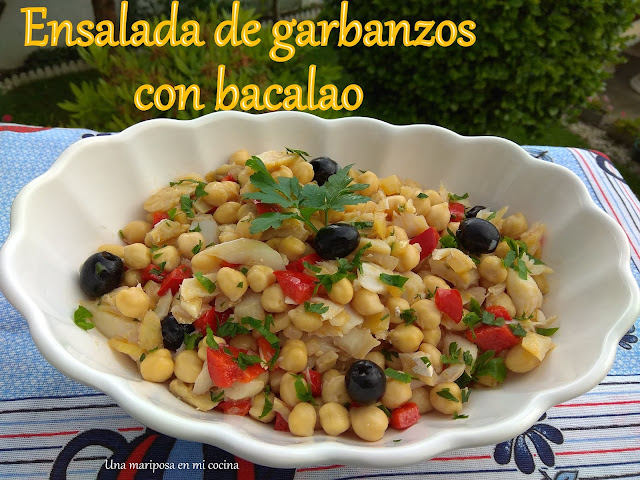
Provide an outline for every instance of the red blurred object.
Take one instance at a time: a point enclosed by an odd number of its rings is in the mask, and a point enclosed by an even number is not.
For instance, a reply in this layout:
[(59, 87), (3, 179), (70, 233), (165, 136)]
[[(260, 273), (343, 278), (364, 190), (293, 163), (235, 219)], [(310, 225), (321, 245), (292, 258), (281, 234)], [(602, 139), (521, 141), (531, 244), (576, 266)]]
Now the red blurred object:
[(413, 425), (419, 421), (420, 415), (417, 404), (409, 402), (391, 411), (391, 417), (388, 424), (393, 428), (398, 429), (405, 429)]
[(316, 278), (301, 272), (290, 271), (286, 270), (281, 270), (279, 271), (275, 271), (274, 274), (285, 295), (292, 299), (295, 303), (300, 304), (310, 299), (313, 294), (315, 286)]
[(409, 242), (411, 244), (417, 244), (421, 246), (420, 259), (421, 261), (425, 258), (429, 256), (438, 245), (439, 237), (437, 230), (433, 227), (431, 227), (426, 230), (418, 235), (412, 238)]
[(438, 309), (449, 316), (454, 322), (458, 323), (461, 321), (463, 312), (463, 305), (461, 295), (459, 291), (455, 289), (442, 289), (438, 288), (435, 293), (435, 302)]

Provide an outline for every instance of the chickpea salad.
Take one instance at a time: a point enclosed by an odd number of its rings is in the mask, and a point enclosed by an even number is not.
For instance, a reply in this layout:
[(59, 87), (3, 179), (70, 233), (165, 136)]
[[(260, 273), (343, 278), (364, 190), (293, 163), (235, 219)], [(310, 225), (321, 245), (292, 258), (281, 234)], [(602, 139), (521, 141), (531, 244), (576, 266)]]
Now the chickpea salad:
[(304, 151), (289, 148), (253, 156), (243, 149), (232, 154), (228, 163), (207, 174), (185, 174), (151, 195), (144, 203), (146, 218), (131, 221), (119, 231), (123, 243), (102, 245), (81, 265), (79, 283), (89, 300), (81, 301), (73, 320), (80, 328), (100, 330), (113, 350), (131, 357), (144, 380), (167, 384), (172, 394), (200, 411), (218, 410), (230, 415), (245, 415), (297, 436), (311, 436), (317, 431), (336, 436), (350, 432), (365, 441), (379, 441), (388, 429), (407, 429), (429, 412), (464, 421), (464, 409), (474, 388), (495, 388), (508, 377), (536, 369), (553, 348), (556, 318), (541, 311), (551, 269), (540, 260), (546, 227), (540, 223), (530, 224), (521, 212), (507, 215), (508, 207), (472, 205), (467, 193), (428, 189), (394, 175), (384, 178), (325, 157), (313, 158)]

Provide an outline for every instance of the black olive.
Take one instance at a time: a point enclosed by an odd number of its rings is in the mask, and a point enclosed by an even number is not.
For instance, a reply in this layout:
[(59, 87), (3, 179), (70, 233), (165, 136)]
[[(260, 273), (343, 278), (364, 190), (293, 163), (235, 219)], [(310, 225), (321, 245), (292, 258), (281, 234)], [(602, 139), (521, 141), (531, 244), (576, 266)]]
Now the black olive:
[(459, 245), (472, 254), (482, 254), (494, 252), (501, 238), (500, 233), (496, 227), (488, 221), (480, 218), (468, 218), (461, 221), (456, 234)]
[(92, 255), (85, 261), (80, 270), (80, 288), (88, 295), (95, 298), (99, 297), (113, 290), (119, 286), (124, 272), (124, 264), (121, 258), (109, 252), (100, 252)]
[(339, 169), (339, 165), (335, 161), (328, 157), (319, 157), (314, 159), (309, 163), (312, 165), (314, 172), (314, 179), (319, 185), (323, 185), (331, 175), (337, 173)]
[(319, 256), (325, 259), (333, 259), (345, 257), (354, 251), (359, 246), (359, 233), (357, 229), (351, 225), (342, 223), (335, 223), (319, 230), (313, 242), (313, 246)]
[(481, 206), (473, 206), (465, 213), (466, 218), (474, 218), (476, 217), (478, 212), (486, 208), (487, 207)]
[(168, 314), (161, 322), (161, 326), (164, 346), (167, 350), (175, 351), (183, 344), (185, 333), (190, 334), (195, 330), (193, 325), (189, 324), (182, 324), (178, 322), (172, 314)]
[(375, 403), (384, 395), (386, 387), (386, 376), (384, 372), (378, 365), (371, 361), (367, 360), (358, 360), (350, 366), (345, 377), (346, 389), (351, 400), (359, 404), (366, 405)]

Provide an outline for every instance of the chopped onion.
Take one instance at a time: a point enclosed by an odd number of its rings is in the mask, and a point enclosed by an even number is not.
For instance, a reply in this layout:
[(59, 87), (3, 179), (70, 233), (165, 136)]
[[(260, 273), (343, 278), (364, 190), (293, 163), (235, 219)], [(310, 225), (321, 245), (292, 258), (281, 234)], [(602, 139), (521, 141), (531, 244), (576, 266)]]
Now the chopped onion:
[[(235, 382), (233, 385), (225, 389), (225, 396), (232, 400), (238, 400), (247, 398), (251, 398), (262, 391), (268, 378), (268, 371), (258, 377), (246, 383)], [(266, 373), (266, 379), (264, 378)]]
[(341, 337), (337, 337), (334, 341), (334, 344), (346, 352), (352, 357), (357, 359), (361, 359), (374, 348), (381, 343), (372, 336), (369, 329), (365, 328), (353, 328), (346, 334)]
[(205, 359), (202, 369), (195, 382), (193, 388), (193, 392), (196, 396), (204, 393), (211, 389), (214, 385), (214, 384), (210, 377), (208, 369), (207, 361)]
[(242, 238), (212, 246), (202, 251), (203, 254), (215, 257), (233, 264), (250, 265), (264, 265), (269, 267), (276, 271), (285, 269), (286, 264), (281, 254), (267, 245), (266, 243), (257, 240)]
[(450, 382), (454, 382), (456, 380), (464, 373), (466, 365), (462, 364), (453, 364), (448, 367), (441, 372), (438, 377), (438, 383)]
[(200, 232), (204, 238), (204, 244), (208, 245), (212, 243), (219, 243), (218, 223), (214, 220), (212, 215), (206, 214), (195, 215), (190, 227), (190, 230), (194, 230), (198, 227), (200, 228)]

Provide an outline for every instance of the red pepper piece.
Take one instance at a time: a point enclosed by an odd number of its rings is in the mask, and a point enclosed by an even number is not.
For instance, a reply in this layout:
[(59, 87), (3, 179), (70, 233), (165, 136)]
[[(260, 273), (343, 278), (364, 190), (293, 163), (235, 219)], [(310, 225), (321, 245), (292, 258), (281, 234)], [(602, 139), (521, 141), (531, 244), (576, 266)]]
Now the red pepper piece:
[(439, 237), (437, 230), (433, 227), (431, 227), (426, 230), (418, 235), (412, 238), (409, 242), (411, 244), (416, 244), (420, 245), (421, 249), (420, 256), (420, 260), (422, 260), (430, 255), (437, 246), (438, 245)]
[(303, 264), (305, 262), (310, 263), (308, 264), (314, 265), (323, 259), (316, 253), (312, 253), (299, 259), (289, 263), (286, 267), (287, 270), (292, 271), (300, 272), (304, 272), (305, 268)]
[(458, 222), (462, 221), (465, 217), (465, 207), (462, 203), (450, 202), (449, 204), (449, 208), (451, 216), (451, 221)]
[(226, 176), (221, 179), (221, 181), (229, 181), (236, 182), (236, 181), (233, 176), (229, 173)]
[(276, 204), (264, 203), (254, 198), (253, 202), (256, 206), (258, 215), (259, 215), (270, 212), (280, 212), (282, 211), (280, 205)]
[(161, 274), (155, 273), (160, 270), (159, 267), (153, 264), (151, 264), (141, 271), (141, 279), (144, 284), (149, 281), (153, 281), (157, 283), (161, 283), (165, 277), (164, 272)]
[(315, 286), (316, 278), (304, 273), (285, 270), (281, 271), (275, 271), (274, 274), (285, 295), (292, 299), (295, 303), (300, 304), (310, 299), (313, 294)]
[(216, 409), (222, 410), (224, 414), (230, 415), (234, 415), (243, 416), (247, 415), (251, 407), (252, 399), (243, 399), (241, 400), (230, 400), (221, 402), (217, 405)]
[(500, 306), (496, 305), (497, 306), (490, 306), (485, 309), (488, 312), (492, 314), (497, 318), (504, 318), (506, 322), (507, 321), (511, 321), (513, 319), (512, 318), (508, 312), (505, 307)]
[(233, 312), (233, 309), (228, 309), (222, 312), (218, 312), (213, 308), (212, 308), (200, 316), (193, 324), (196, 330), (203, 335), (206, 335), (207, 331), (207, 326), (209, 326), (213, 332), (217, 332), (217, 329), (224, 323), (225, 323)]
[(288, 423), (281, 414), (277, 412), (276, 415), (275, 425), (274, 426), (274, 430), (278, 431), (289, 432), (289, 428)]
[(471, 331), (466, 331), (466, 337), (484, 351), (492, 350), (498, 353), (504, 350), (512, 347), (516, 345), (520, 342), (519, 338), (515, 335), (507, 325), (500, 326), (488, 325), (482, 325), (474, 328), (475, 337), (474, 339)]
[(438, 309), (443, 313), (448, 314), (455, 323), (459, 323), (461, 321), (463, 312), (463, 305), (461, 296), (459, 291), (454, 289), (437, 289), (435, 293), (435, 302)]
[(161, 296), (165, 295), (170, 289), (174, 296), (178, 291), (183, 280), (192, 277), (192, 270), (188, 266), (184, 265), (180, 265), (168, 274), (162, 282), (160, 289), (158, 291), (158, 295)]
[(245, 351), (231, 346), (226, 346), (219, 350), (207, 349), (207, 364), (210, 377), (214, 384), (220, 388), (228, 388), (236, 382), (247, 383), (255, 378), (266, 370), (259, 364), (252, 365), (243, 370), (238, 365), (234, 360), (238, 356), (240, 352), (246, 353)]
[(220, 268), (226, 267), (230, 268), (234, 268), (234, 269), (240, 266), (242, 264), (238, 264), (230, 263), (224, 260), (222, 260), (220, 264)]
[(413, 425), (418, 422), (420, 415), (417, 404), (409, 402), (391, 411), (391, 416), (389, 424), (392, 428), (399, 429), (405, 429)]
[(276, 353), (275, 349), (264, 337), (260, 336), (257, 340), (259, 356), (265, 363), (269, 363), (272, 359)]
[(322, 395), (322, 374), (316, 371), (306, 368), (303, 373), (308, 385), (310, 386), (312, 395), (314, 397), (318, 397)]
[(163, 212), (154, 212), (153, 215), (153, 222), (152, 220), (153, 226), (154, 226), (161, 221), (165, 219), (169, 219), (169, 215), (167, 213)]

